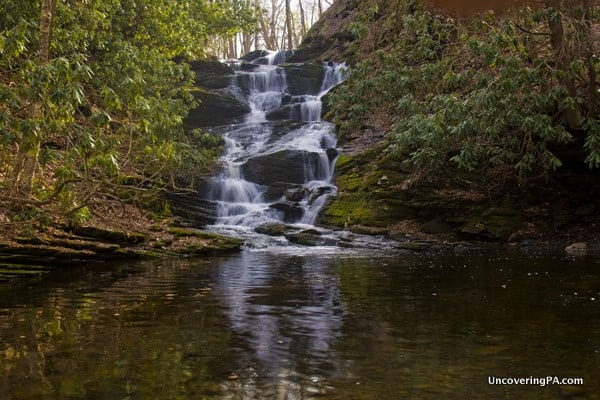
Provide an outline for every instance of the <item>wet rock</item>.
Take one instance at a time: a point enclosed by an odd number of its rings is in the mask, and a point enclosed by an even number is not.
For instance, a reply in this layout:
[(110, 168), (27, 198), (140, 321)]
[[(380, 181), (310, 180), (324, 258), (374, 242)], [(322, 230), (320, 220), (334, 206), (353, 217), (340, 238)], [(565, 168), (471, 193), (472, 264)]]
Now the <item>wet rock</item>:
[(271, 204), (270, 206), (271, 208), (279, 211), (283, 213), (283, 221), (288, 223), (292, 223), (297, 221), (304, 215), (304, 210), (298, 203), (286, 201)]
[(274, 182), (267, 186), (265, 191), (262, 193), (263, 199), (267, 202), (274, 202), (278, 201), (283, 198), (286, 190), (291, 189), (296, 189), (301, 188), (301, 185), (292, 185), (286, 182)]
[(268, 52), (265, 50), (255, 50), (241, 57), (240, 59), (246, 62), (250, 63), (262, 57), (268, 56)]
[(284, 223), (268, 223), (260, 225), (255, 228), (255, 232), (266, 235), (271, 236), (283, 236), (286, 231), (288, 231), (288, 228)]
[(194, 60), (189, 63), (191, 69), (195, 74), (195, 85), (202, 86), (211, 89), (219, 89), (228, 87), (234, 74), (234, 70), (227, 65), (215, 60)]
[(288, 106), (285, 106), (269, 112), (266, 115), (266, 119), (269, 121), (287, 120), (292, 119), (292, 106), (290, 105), (286, 105)]
[(339, 153), (337, 149), (333, 148), (327, 148), (326, 151), (329, 161), (331, 161), (335, 159), (335, 157), (337, 157)]
[(251, 158), (241, 166), (243, 176), (248, 180), (259, 184), (268, 186), (273, 182), (285, 182), (293, 184), (304, 184), (306, 176), (314, 176), (318, 175), (318, 168), (320, 159), (319, 154), (300, 150), (293, 150), (288, 149)]
[(239, 65), (239, 70), (245, 72), (251, 72), (253, 71), (259, 67), (258, 65), (246, 62), (244, 62)]
[[(241, 60), (251, 63), (260, 64), (264, 65), (268, 64), (268, 57), (270, 54), (270, 52), (263, 50), (255, 50), (241, 57)], [(274, 59), (274, 63), (275, 65), (284, 63), (292, 57), (295, 51), (293, 50), (283, 50), (278, 52)]]
[(284, 236), (292, 243), (293, 243), (305, 246), (317, 246), (321, 239), (319, 235), (315, 235), (307, 232), (299, 232), (295, 233), (290, 233)]
[(239, 100), (230, 92), (223, 90), (198, 90), (191, 91), (195, 98), (199, 100), (200, 104), (194, 109), (190, 110), (184, 121), (184, 126), (188, 129), (203, 127), (223, 125), (242, 122), (244, 115), (250, 112), (250, 107)]
[(280, 120), (269, 123), (271, 127), (272, 131), (271, 140), (268, 142), (269, 144), (276, 140), (280, 139), (280, 138), (289, 133), (300, 128), (305, 124), (300, 121), (286, 120)]
[(570, 255), (578, 256), (587, 255), (588, 251), (588, 248), (587, 243), (581, 242), (579, 243), (575, 243), (570, 245), (565, 248), (565, 252)]
[(333, 194), (336, 190), (335, 186), (327, 185), (329, 186), (319, 186), (315, 188), (311, 189), (308, 204), (313, 204), (315, 200), (316, 200), (320, 197), (326, 194)]
[(304, 63), (302, 64), (285, 64), (281, 66), (285, 70), (287, 79), (289, 93), (294, 96), (308, 94), (315, 95), (319, 94), (324, 75), (324, 69), (322, 63)]
[(293, 189), (289, 189), (285, 190), (284, 195), (285, 199), (289, 201), (295, 202), (299, 202), (303, 200), (306, 194), (304, 189), (302, 188), (291, 188)]

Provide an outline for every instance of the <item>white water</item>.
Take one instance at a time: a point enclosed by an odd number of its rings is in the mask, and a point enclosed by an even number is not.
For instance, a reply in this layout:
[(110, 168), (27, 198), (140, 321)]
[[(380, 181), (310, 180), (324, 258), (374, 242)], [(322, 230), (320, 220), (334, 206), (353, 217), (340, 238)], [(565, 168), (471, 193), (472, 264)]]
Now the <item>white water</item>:
[[(345, 66), (330, 63), (324, 64), (324, 77), (318, 96), (305, 95), (292, 97), (288, 93), (285, 71), (278, 64), (285, 60), (285, 54), (272, 52), (253, 62), (256, 66), (251, 72), (241, 70), (239, 61), (230, 63), (236, 71), (230, 90), (249, 104), (251, 112), (246, 115), (244, 123), (229, 126), (224, 134), (225, 150), (221, 160), (223, 167), (221, 174), (211, 179), (207, 199), (217, 202), (217, 217), (215, 228), (248, 231), (264, 223), (280, 221), (298, 224), (314, 224), (328, 197), (337, 192), (332, 180), (336, 141), (333, 124), (321, 121), (322, 96), (343, 80)], [(302, 199), (288, 200), (283, 197), (267, 199), (265, 195), (273, 182), (258, 183), (244, 177), (244, 167), (248, 160), (279, 154), (286, 151), (294, 155), (302, 154), (304, 162), (299, 165), (290, 164), (290, 168), (302, 168), (303, 181), (293, 189), (302, 194)], [(290, 97), (295, 106), (289, 107), (290, 118), (304, 122), (288, 132), (276, 132), (275, 123), (267, 120), (268, 113), (281, 108)], [(282, 209), (291, 206), (293, 213), (290, 217)], [(299, 171), (290, 171), (290, 175), (297, 175)]]

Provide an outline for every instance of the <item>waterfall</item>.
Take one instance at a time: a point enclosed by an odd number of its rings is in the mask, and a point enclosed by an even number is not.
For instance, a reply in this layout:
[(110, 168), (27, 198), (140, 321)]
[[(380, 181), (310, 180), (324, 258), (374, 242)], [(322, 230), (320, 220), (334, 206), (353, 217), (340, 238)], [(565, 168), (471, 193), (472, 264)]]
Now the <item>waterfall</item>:
[(331, 123), (321, 121), (322, 97), (333, 87), (344, 79), (345, 64), (323, 63), (323, 78), (318, 94), (293, 96), (289, 94), (285, 69), (281, 65), (291, 53), (287, 52), (267, 52), (264, 56), (257, 58), (248, 66), (236, 60), (228, 62), (236, 72), (229, 90), (248, 104), (251, 109), (242, 123), (219, 128), (226, 144), (221, 160), (223, 167), (220, 174), (209, 181), (206, 199), (217, 203), (217, 214), (216, 227), (239, 227), (254, 228), (262, 224), (281, 221), (292, 224), (314, 224), (328, 197), (335, 194), (337, 189), (333, 183), (333, 168), (337, 154), (334, 127)]

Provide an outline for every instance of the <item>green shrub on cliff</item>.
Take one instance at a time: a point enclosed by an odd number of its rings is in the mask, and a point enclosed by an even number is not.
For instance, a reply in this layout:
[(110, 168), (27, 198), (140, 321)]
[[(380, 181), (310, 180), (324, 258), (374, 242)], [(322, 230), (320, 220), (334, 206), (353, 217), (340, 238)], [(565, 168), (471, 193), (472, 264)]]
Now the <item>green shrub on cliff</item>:
[(501, 171), (503, 175), (523, 178), (548, 174), (562, 165), (575, 146), (578, 162), (592, 168), (600, 167), (600, 127), (596, 76), (600, 63), (594, 51), (594, 32), (599, 22), (599, 7), (585, 2), (559, 2), (536, 9), (525, 8), (500, 15), (488, 13), (466, 21), (435, 13), (423, 6), (406, 6), (410, 2), (389, 1), (405, 5), (401, 13), (378, 21), (371, 29), (395, 29), (394, 39), (385, 38), (389, 47), (372, 53), (354, 68), (351, 76), (343, 86), (332, 93), (332, 114), (343, 135), (360, 130), (365, 123), (379, 115), (393, 115), (388, 154), (404, 159), (408, 166), (433, 172), (450, 165), (468, 171)]

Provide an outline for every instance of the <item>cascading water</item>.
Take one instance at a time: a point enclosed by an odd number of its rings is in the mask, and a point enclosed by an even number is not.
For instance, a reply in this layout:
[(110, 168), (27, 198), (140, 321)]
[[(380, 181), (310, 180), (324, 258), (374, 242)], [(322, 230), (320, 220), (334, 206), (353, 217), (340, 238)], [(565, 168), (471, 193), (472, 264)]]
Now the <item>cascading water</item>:
[[(321, 121), (322, 96), (343, 80), (346, 65), (330, 63), (323, 64), (323, 78), (319, 93), (293, 96), (289, 94), (285, 71), (280, 64), (285, 61), (286, 52), (270, 52), (264, 57), (259, 58), (244, 66), (238, 62), (229, 62), (236, 74), (229, 89), (239, 99), (248, 103), (251, 111), (247, 114), (243, 123), (220, 128), (225, 142), (225, 150), (221, 160), (223, 165), (222, 174), (210, 180), (206, 199), (217, 203), (217, 218), (215, 228), (233, 228), (250, 230), (264, 224), (281, 221), (290, 224), (313, 225), (328, 197), (337, 191), (332, 181), (333, 167), (337, 153), (333, 124)], [(287, 114), (282, 117), (273, 117), (277, 112)]]

